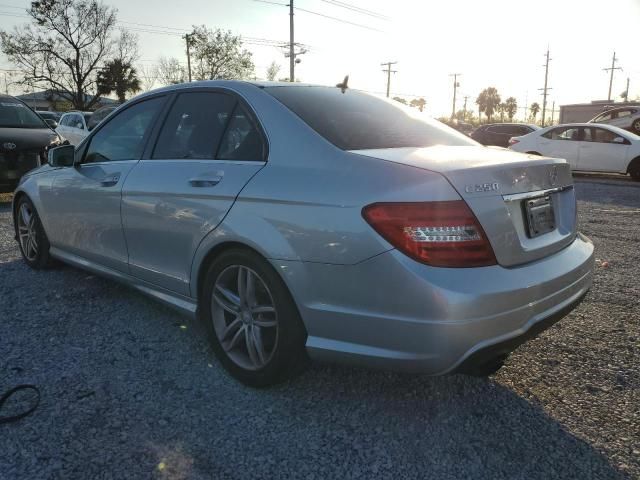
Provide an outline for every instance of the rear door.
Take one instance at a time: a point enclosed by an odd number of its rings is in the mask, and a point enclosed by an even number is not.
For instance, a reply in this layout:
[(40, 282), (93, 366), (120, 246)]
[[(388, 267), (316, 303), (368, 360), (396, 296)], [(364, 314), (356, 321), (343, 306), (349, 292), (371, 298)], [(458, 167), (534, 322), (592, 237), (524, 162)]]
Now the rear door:
[(157, 127), (157, 140), (127, 178), (123, 190), (122, 217), (128, 249), (131, 274), (156, 285), (181, 294), (188, 294), (191, 265), (195, 251), (201, 240), (221, 222), (245, 184), (266, 164), (266, 140), (254, 116), (245, 104), (229, 91), (208, 89), (176, 93), (163, 123)]
[(572, 169), (578, 168), (579, 147), (580, 139), (580, 127), (569, 126), (557, 127), (550, 130), (538, 138), (538, 152), (546, 156), (566, 159)]
[(595, 127), (584, 127), (583, 141), (580, 142), (580, 150), (578, 166), (578, 170), (593, 171), (625, 172), (628, 163), (627, 159), (630, 142), (625, 138), (607, 129), (593, 126)]

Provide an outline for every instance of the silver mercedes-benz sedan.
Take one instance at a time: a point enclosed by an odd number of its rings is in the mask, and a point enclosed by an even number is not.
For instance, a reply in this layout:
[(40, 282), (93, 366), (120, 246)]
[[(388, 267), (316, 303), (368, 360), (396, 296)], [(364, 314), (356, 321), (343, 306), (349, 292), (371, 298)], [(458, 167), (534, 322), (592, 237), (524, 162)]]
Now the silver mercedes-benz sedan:
[(576, 231), (576, 203), (570, 170), (565, 161), (487, 148), (412, 109), (353, 89), (290, 84), (213, 81), (173, 86), (136, 97), (108, 117), (79, 146), (62, 146), (49, 151), (49, 163), (25, 175), (14, 195), (15, 232), (26, 264), (43, 269), (56, 259), (126, 283), (203, 321), (220, 362), (238, 379), (256, 387), (290, 378), (311, 358), (436, 374), (459, 372), (487, 375), (498, 368), (510, 350), (573, 310), (592, 284), (593, 244)]

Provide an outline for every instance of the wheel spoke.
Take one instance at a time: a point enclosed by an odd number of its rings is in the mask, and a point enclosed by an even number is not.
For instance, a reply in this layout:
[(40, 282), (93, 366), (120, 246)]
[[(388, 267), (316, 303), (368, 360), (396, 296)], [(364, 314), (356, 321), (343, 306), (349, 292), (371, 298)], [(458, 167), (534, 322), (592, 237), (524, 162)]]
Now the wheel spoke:
[(237, 329), (242, 327), (242, 321), (240, 317), (238, 316), (226, 327), (221, 336), (221, 340), (225, 340), (229, 335)]
[(263, 365), (266, 363), (266, 355), (263, 344), (262, 339), (262, 333), (260, 327), (255, 327), (251, 329), (251, 334), (253, 338), (253, 342), (260, 361), (260, 364)]
[(243, 267), (238, 267), (237, 282), (238, 295), (240, 300), (240, 305), (246, 305), (246, 292), (247, 278), (248, 270)]
[(233, 349), (239, 342), (239, 341), (242, 337), (244, 332), (246, 331), (246, 327), (243, 325), (235, 334), (231, 340), (227, 345), (225, 348), (225, 351), (229, 351)]
[(255, 289), (256, 284), (255, 277), (251, 271), (247, 269), (246, 278), (246, 292), (245, 290), (246, 298), (246, 304), (250, 307), (256, 304), (256, 300)]
[(277, 320), (275, 320), (255, 319), (253, 322), (256, 326), (264, 328), (275, 327), (277, 326)]
[(39, 253), (38, 252), (37, 242), (35, 238), (36, 237), (31, 237), (31, 246), (34, 253), (35, 254)]
[(240, 298), (234, 294), (234, 293), (227, 289), (218, 285), (217, 284), (215, 288), (221, 295), (214, 293), (213, 297), (217, 304), (230, 313), (235, 315), (239, 314), (240, 310)]
[(255, 367), (260, 366), (254, 338), (251, 331), (253, 329), (245, 328), (245, 340), (247, 351), (251, 362)]
[(251, 308), (251, 312), (254, 314), (269, 313), (275, 313), (275, 308), (271, 306), (267, 305), (257, 305)]
[(18, 224), (18, 228), (19, 232), (23, 232), (28, 233), (29, 229), (28, 227), (20, 224)]
[(24, 225), (27, 226), (29, 225), (31, 219), (31, 215), (29, 212), (27, 205), (23, 203), (20, 208), (20, 212)]

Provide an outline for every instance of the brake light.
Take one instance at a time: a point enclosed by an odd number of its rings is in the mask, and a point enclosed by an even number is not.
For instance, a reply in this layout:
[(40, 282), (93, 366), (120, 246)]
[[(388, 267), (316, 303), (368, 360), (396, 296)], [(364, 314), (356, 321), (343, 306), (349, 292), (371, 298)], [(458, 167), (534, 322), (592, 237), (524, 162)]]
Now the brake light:
[(514, 145), (520, 142), (521, 141), (515, 138), (510, 138), (509, 141), (509, 145)]
[(463, 200), (453, 201), (405, 203), (376, 203), (365, 207), (362, 212), (364, 219), (384, 238), (396, 248), (415, 260), (432, 266), (443, 267), (474, 267), (496, 265), (496, 260), (493, 250), (481, 226), (473, 213)]

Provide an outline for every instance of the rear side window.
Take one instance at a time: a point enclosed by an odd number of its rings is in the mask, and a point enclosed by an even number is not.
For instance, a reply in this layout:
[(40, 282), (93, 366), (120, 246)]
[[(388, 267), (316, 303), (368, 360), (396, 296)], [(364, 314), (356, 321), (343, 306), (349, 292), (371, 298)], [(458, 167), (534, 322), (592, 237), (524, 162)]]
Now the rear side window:
[(236, 160), (264, 160), (265, 152), (262, 137), (245, 109), (238, 105), (230, 121), (219, 149), (217, 158), (221, 159)]
[(397, 102), (391, 102), (363, 92), (349, 89), (343, 92), (340, 88), (324, 87), (282, 86), (280, 87), (268, 87), (264, 89), (287, 107), (324, 138), (339, 148), (345, 150), (354, 150), (408, 147), (425, 147), (435, 145), (478, 145), (472, 139), (408, 107), (403, 107)]
[(216, 150), (225, 131), (236, 102), (233, 97), (221, 93), (207, 92), (191, 92), (180, 94), (174, 103), (166, 119), (159, 136), (152, 158), (157, 159), (215, 159)]
[(155, 118), (164, 101), (164, 97), (157, 97), (136, 104), (122, 111), (106, 123), (92, 138), (85, 154), (84, 163), (124, 160), (135, 160), (141, 157), (144, 147), (144, 143)]

